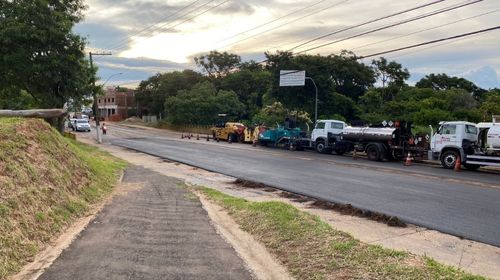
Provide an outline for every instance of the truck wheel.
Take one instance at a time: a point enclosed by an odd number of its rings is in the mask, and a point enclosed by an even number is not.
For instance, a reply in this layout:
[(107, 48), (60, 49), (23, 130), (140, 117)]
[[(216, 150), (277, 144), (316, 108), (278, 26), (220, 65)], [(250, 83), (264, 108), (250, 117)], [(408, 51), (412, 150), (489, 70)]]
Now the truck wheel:
[(315, 146), (316, 151), (319, 153), (326, 153), (326, 146), (324, 141), (320, 140), (319, 142), (318, 140)]
[(476, 170), (481, 167), (480, 165), (472, 164), (466, 164), (468, 163), (464, 164), (464, 167), (469, 170)]
[(381, 159), (381, 153), (379, 149), (376, 145), (372, 145), (367, 148), (366, 153), (369, 160), (374, 161), (380, 161)]
[(453, 169), (459, 156), (458, 152), (450, 150), (445, 152), (441, 155), (441, 162), (442, 166), (446, 169)]

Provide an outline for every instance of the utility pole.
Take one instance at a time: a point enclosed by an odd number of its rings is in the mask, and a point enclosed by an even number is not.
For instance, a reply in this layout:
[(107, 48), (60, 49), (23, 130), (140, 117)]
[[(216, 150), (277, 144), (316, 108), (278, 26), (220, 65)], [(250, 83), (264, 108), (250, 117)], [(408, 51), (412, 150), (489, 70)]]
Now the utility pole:
[[(101, 145), (102, 141), (100, 131), (100, 116), (97, 101), (97, 94), (95, 90), (95, 76), (93, 72), (92, 75), (92, 91), (94, 102), (94, 116), (96, 123), (97, 142)], [(90, 68), (91, 66), (92, 73), (94, 69), (93, 64), (93, 56), (98, 55), (102, 56), (105, 55), (113, 55), (110, 53), (95, 53), (89, 52)]]

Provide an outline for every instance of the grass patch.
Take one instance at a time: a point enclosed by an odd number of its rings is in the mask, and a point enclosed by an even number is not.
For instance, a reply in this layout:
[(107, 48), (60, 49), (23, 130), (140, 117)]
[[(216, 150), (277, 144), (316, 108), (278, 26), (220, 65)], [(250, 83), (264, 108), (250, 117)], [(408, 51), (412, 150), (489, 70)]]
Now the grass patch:
[(91, 205), (103, 199), (113, 188), (122, 169), (126, 166), (125, 162), (120, 160), (101, 150), (62, 136), (42, 120), (11, 118), (0, 118), (0, 280), (16, 272), (39, 251), (44, 248), (49, 241), (77, 218), (83, 216)]
[(248, 232), (265, 245), (270, 252), (281, 262), (296, 279), (484, 279), (483, 277), (471, 275), (455, 268), (441, 264), (429, 258), (417, 256), (406, 252), (387, 249), (376, 245), (368, 245), (357, 240), (347, 233), (339, 231), (333, 228), (318, 217), (302, 211), (288, 204), (280, 202), (250, 202), (246, 200), (230, 196), (209, 188), (201, 188), (202, 192), (212, 201), (225, 208), (242, 229)]

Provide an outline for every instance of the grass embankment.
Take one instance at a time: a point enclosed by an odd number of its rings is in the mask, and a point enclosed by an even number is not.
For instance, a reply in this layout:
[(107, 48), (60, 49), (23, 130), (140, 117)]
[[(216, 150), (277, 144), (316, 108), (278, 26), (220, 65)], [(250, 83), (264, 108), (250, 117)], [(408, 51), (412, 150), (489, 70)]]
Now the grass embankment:
[(248, 232), (265, 245), (268, 249), (288, 270), (295, 279), (483, 279), (482, 277), (474, 276), (457, 269), (440, 264), (430, 258), (418, 256), (405, 252), (386, 249), (379, 246), (362, 243), (346, 233), (334, 229), (316, 216), (303, 212), (288, 204), (280, 202), (250, 202), (243, 199), (232, 197), (212, 189), (202, 188), (202, 192), (211, 200), (225, 208), (242, 229)]
[(112, 189), (125, 163), (100, 150), (63, 137), (42, 120), (7, 118), (0, 118), (0, 280), (16, 272), (52, 239), (77, 218), (85, 214), (90, 205), (103, 199)]

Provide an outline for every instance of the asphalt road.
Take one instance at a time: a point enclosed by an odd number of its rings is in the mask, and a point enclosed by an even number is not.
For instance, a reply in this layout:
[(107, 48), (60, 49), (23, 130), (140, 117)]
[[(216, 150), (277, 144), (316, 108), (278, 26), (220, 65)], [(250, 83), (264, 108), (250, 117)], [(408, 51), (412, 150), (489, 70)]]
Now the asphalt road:
[(355, 207), (399, 217), (403, 221), (447, 233), (500, 247), (500, 174), (493, 171), (469, 171), (455, 172), (433, 165), (417, 164), (407, 167), (397, 162), (372, 162), (365, 159), (354, 160), (348, 156), (325, 155), (312, 152), (294, 152), (234, 143), (217, 143), (203, 139), (182, 140), (179, 136), (152, 130), (112, 125), (104, 139), (105, 143), (109, 143), (232, 176), (263, 183), (285, 190), (332, 202), (350, 204)]
[(115, 197), (111, 204), (107, 205), (97, 217), (44, 273), (39, 279), (61, 280), (92, 279), (210, 279), (254, 279), (234, 249), (217, 233), (201, 203), (196, 199), (189, 199), (189, 191), (175, 185), (180, 181), (140, 167), (133, 166), (126, 169), (123, 183), (140, 184), (140, 188)]

